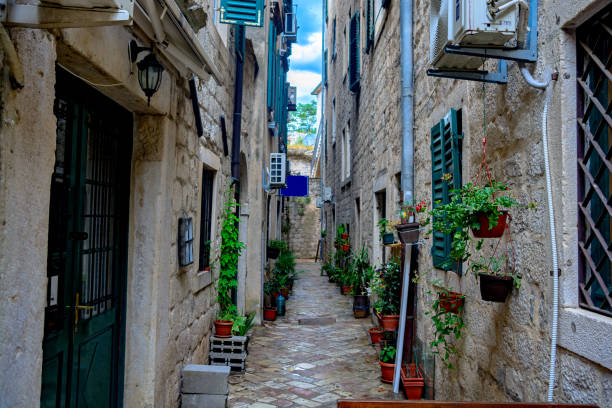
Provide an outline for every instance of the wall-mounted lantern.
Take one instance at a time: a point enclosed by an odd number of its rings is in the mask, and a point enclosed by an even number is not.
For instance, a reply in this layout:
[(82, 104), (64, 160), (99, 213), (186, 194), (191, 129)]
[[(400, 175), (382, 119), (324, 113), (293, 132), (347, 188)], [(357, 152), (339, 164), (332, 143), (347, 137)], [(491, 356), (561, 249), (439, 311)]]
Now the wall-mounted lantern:
[(191, 264), (194, 262), (193, 257), (193, 225), (191, 217), (187, 218), (179, 218), (179, 234), (178, 238), (179, 260), (179, 266), (183, 267)]
[(140, 61), (137, 63), (139, 84), (148, 99), (148, 105), (150, 105), (150, 98), (156, 93), (160, 86), (164, 69), (163, 67), (156, 58), (152, 47), (141, 47), (137, 45), (136, 41), (132, 40), (129, 47), (131, 63), (136, 62), (138, 54), (143, 51), (149, 51), (150, 53)]

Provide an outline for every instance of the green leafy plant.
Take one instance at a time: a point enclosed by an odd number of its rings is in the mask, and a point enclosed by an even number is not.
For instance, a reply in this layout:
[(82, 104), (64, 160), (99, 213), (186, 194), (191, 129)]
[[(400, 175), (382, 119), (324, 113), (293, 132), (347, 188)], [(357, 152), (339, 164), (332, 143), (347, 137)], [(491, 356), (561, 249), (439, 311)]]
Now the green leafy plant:
[(327, 230), (323, 229), (321, 231), (321, 237), (324, 237), (322, 238), (326, 237), (326, 231)]
[(466, 262), (471, 256), (473, 251), (482, 249), (483, 239), (478, 240), (474, 246), (468, 229), (479, 229), (478, 214), (484, 214), (488, 216), (490, 230), (496, 226), (502, 210), (519, 206), (518, 202), (509, 196), (510, 190), (508, 186), (492, 180), (491, 185), (480, 187), (468, 182), (459, 189), (451, 191), (452, 198), (449, 203), (443, 204), (436, 202), (434, 206), (429, 212), (430, 217), (425, 224), (431, 224), (431, 228), (426, 234), (431, 234), (434, 230), (452, 235), (452, 246), (450, 256), (454, 262)]
[(279, 289), (277, 280), (273, 279), (269, 280), (264, 283), (264, 294), (271, 296), (277, 293), (278, 293)]
[(396, 352), (397, 352), (395, 347), (393, 346), (387, 346), (383, 348), (379, 354), (379, 360), (384, 363), (389, 364), (391, 364), (395, 362)]
[(400, 265), (397, 261), (393, 260), (386, 264), (374, 274), (373, 284), (372, 288), (378, 299), (374, 304), (374, 307), (379, 314), (384, 315), (395, 315), (399, 314), (401, 295)]
[(519, 290), (521, 283), (521, 277), (517, 274), (508, 271), (508, 257), (504, 256), (492, 256), (487, 259), (482, 255), (479, 260), (472, 259), (469, 266), (469, 270), (473, 273), (476, 278), (481, 273), (493, 276), (505, 277), (509, 277), (513, 279), (515, 288)]
[(238, 259), (245, 245), (239, 238), (238, 224), (240, 221), (235, 213), (236, 209), (239, 205), (234, 198), (234, 189), (230, 186), (226, 192), (223, 214), (223, 219), (221, 231), (220, 266), (220, 273), (218, 283), (218, 301), (220, 308), (219, 312), (220, 320), (234, 321), (234, 319), (238, 314), (236, 306), (232, 303), (231, 294), (231, 290), (237, 288), (237, 282), (235, 277), (237, 273)]
[(234, 324), (232, 328), (232, 334), (239, 336), (245, 336), (248, 332), (254, 325), (255, 312), (245, 316), (238, 316), (236, 320), (234, 320)]
[(402, 223), (408, 223), (411, 216), (414, 215), (415, 217), (415, 222), (417, 222), (416, 218), (416, 214), (423, 213), (427, 210), (427, 203), (424, 201), (419, 201), (413, 200), (411, 204), (405, 203), (403, 204), (398, 212), (399, 217), (402, 221)]
[(351, 273), (349, 277), (349, 283), (352, 287), (352, 294), (357, 295), (363, 295), (367, 294), (367, 288), (369, 287), (374, 271), (373, 267), (370, 264), (367, 248), (363, 247), (360, 252), (352, 254), (351, 265), (350, 269)]
[(390, 223), (389, 219), (383, 218), (378, 221), (377, 225), (379, 229), (379, 236), (381, 241), (383, 240), (383, 236), (387, 233), (387, 229)]
[(283, 241), (277, 240), (270, 240), (269, 242), (269, 246), (274, 249), (278, 249), (282, 251), (287, 249), (287, 243)]
[(437, 280), (431, 283), (439, 287), (438, 296), (434, 295), (431, 291), (426, 292), (432, 297), (433, 301), (430, 306), (431, 310), (424, 313), (430, 315), (432, 320), (434, 332), (434, 340), (430, 343), (430, 347), (434, 349), (434, 353), (439, 355), (443, 364), (450, 369), (456, 369), (449, 360), (453, 356), (459, 354), (459, 351), (451, 341), (451, 338), (460, 339), (462, 335), (462, 330), (465, 326), (462, 316), (462, 307), (460, 307), (458, 313), (454, 313), (443, 308), (441, 302), (440, 297), (448, 297), (453, 289), (441, 286)]

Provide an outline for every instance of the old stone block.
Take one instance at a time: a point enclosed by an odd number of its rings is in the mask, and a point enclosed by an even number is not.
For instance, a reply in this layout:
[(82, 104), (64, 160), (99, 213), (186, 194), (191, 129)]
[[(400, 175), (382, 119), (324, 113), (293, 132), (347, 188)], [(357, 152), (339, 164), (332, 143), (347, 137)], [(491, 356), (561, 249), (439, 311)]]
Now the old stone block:
[[(215, 366), (190, 364), (184, 367), (182, 375), (182, 387), (181, 392), (184, 394), (205, 394), (222, 395), (226, 396), (229, 392), (228, 379), (230, 371), (230, 367), (222, 366)], [(208, 407), (210, 405), (200, 405)], [(191, 405), (195, 407), (199, 405)]]
[(227, 405), (227, 395), (196, 394), (182, 394), (182, 408), (225, 408)]

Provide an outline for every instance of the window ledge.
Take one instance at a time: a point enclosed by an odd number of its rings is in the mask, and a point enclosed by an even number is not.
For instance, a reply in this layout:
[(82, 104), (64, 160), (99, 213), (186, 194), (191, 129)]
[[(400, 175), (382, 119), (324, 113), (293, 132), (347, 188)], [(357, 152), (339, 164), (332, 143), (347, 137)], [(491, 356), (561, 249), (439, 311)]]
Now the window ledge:
[(558, 344), (559, 346), (584, 357), (611, 370), (612, 370), (612, 338), (612, 318), (607, 317), (584, 309), (576, 308), (560, 308), (559, 313)]
[(212, 274), (210, 270), (199, 271), (196, 277), (196, 283), (195, 292), (198, 292), (204, 289), (209, 286), (212, 282)]

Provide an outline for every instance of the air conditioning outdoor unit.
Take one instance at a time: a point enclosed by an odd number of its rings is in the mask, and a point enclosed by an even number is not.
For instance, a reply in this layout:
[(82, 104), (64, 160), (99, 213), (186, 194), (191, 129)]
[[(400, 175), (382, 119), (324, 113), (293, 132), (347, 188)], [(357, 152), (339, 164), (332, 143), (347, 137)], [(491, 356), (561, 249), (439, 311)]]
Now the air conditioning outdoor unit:
[(270, 188), (277, 189), (282, 188), (286, 188), (286, 178), (287, 162), (285, 153), (270, 153)]
[(464, 47), (499, 48), (507, 48), (511, 49), (517, 47), (519, 20), (519, 3), (526, 3), (522, 0), (430, 0), (430, 62), (437, 69), (452, 69), (477, 70), (482, 64), (482, 58), (446, 53), (444, 49), (448, 46), (459, 45)]

